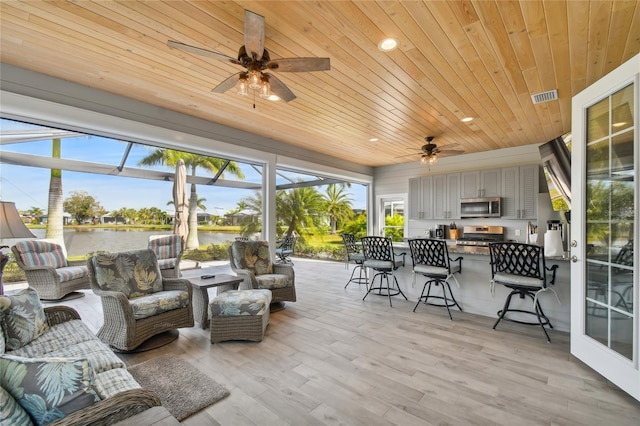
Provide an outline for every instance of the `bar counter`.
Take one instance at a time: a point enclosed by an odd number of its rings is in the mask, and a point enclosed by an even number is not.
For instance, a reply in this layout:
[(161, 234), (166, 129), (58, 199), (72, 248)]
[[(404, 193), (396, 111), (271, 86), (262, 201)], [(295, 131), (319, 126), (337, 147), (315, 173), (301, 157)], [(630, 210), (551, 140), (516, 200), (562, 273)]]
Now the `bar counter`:
[[(486, 252), (473, 253), (463, 252), (461, 246), (457, 246), (453, 240), (448, 240), (449, 256), (454, 259), (462, 255), (462, 272), (455, 275), (461, 287), (457, 287), (454, 280), (450, 280), (451, 288), (454, 296), (464, 311), (497, 319), (497, 312), (502, 309), (506, 298), (510, 290), (501, 285), (496, 285), (492, 296), (490, 287), (491, 273), (490, 258), (487, 247)], [(566, 258), (559, 257), (545, 258), (546, 266), (558, 265), (555, 285), (550, 287), (556, 292), (561, 303), (560, 305), (551, 291), (541, 293), (539, 298), (542, 308), (556, 330), (570, 332), (570, 264)], [(415, 274), (415, 283), (412, 268), (412, 262), (408, 242), (394, 242), (394, 251), (399, 253), (403, 252), (407, 253), (405, 266), (398, 269), (396, 275), (401, 287), (409, 299), (414, 301), (418, 300), (426, 278), (419, 274)], [(523, 300), (523, 309), (530, 310), (534, 306), (529, 298)], [(514, 298), (511, 306), (517, 306), (516, 302), (522, 300)], [(457, 309), (452, 309), (452, 314), (455, 322), (455, 313)], [(443, 315), (447, 315), (446, 308), (442, 308)], [(416, 313), (420, 311), (419, 306)]]

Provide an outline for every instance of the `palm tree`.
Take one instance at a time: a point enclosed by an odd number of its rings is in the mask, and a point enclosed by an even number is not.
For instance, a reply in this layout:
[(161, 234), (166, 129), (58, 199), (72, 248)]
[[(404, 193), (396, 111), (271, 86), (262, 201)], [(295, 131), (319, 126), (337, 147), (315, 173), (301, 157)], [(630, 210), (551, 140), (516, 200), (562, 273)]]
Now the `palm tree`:
[(348, 194), (344, 192), (345, 186), (343, 185), (330, 184), (327, 188), (326, 193), (324, 196), (325, 208), (330, 218), (330, 232), (332, 235), (336, 234), (337, 223), (350, 219), (353, 215), (352, 204)]
[(294, 231), (301, 235), (304, 228), (311, 230), (315, 230), (321, 219), (323, 197), (314, 187), (299, 187), (283, 192), (276, 197), (276, 214), (278, 222), (280, 222), (287, 228), (284, 235), (292, 235)]
[[(62, 171), (59, 169), (51, 169), (48, 202), (47, 217), (46, 238), (56, 240), (66, 252), (63, 231), (63, 202), (62, 177)], [(61, 158), (61, 138), (56, 138), (52, 140), (52, 158)]]
[[(175, 167), (181, 158), (184, 162), (186, 167), (191, 170), (191, 176), (195, 177), (198, 166), (215, 174), (222, 168), (227, 160), (180, 151), (165, 149), (155, 149), (151, 154), (141, 160), (138, 165), (145, 166), (151, 166), (160, 164), (172, 167)], [(196, 189), (196, 184), (192, 183), (190, 189), (189, 214), (189, 232), (186, 243), (186, 249), (190, 250), (197, 249), (199, 245), (197, 230), (197, 217), (198, 199)], [(239, 178), (245, 178), (239, 166), (236, 162), (229, 162), (225, 171)], [(224, 178), (224, 172), (220, 177)]]
[[(286, 227), (285, 235), (290, 235), (295, 232), (299, 235), (303, 234), (304, 229), (315, 230), (321, 219), (323, 213), (323, 200), (322, 196), (315, 188), (309, 187), (299, 187), (285, 191), (277, 191), (276, 196), (276, 210), (277, 230), (279, 235), (282, 227)], [(242, 205), (243, 209), (251, 210), (260, 216), (263, 208), (262, 195), (260, 192), (256, 192), (253, 196), (249, 196), (242, 199), (237, 205)], [(245, 237), (260, 230), (260, 223), (253, 220), (253, 218), (242, 224), (242, 233)]]

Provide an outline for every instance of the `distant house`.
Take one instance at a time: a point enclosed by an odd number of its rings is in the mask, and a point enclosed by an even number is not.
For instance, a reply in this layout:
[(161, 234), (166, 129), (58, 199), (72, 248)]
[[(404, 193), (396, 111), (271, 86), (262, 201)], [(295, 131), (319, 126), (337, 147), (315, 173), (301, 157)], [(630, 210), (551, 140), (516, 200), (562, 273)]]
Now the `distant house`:
[(259, 221), (260, 215), (255, 212), (254, 210), (245, 209), (231, 214), (225, 214), (225, 224), (232, 226), (239, 226), (247, 220)]

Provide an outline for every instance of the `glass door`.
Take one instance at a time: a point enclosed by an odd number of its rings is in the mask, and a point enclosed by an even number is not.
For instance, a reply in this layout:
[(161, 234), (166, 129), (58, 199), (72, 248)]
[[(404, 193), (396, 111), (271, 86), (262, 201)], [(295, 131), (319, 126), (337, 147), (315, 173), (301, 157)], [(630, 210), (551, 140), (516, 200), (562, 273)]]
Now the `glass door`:
[(636, 57), (573, 98), (573, 136), (572, 181), (574, 185), (572, 205), (572, 296), (572, 317), (571, 352), (634, 397), (640, 400), (640, 376), (638, 368), (638, 276), (637, 257), (638, 185), (637, 181), (638, 159), (638, 76), (640, 60)]

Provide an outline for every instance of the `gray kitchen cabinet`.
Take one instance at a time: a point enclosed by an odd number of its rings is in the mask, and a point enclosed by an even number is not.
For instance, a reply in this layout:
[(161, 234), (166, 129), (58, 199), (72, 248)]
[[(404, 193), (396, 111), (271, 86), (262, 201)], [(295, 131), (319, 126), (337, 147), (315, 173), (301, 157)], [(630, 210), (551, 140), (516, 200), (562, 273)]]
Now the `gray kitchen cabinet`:
[(409, 179), (409, 219), (419, 220), (424, 219), (433, 219), (432, 198), (432, 186), (433, 176), (422, 177)]
[(501, 193), (502, 199), (501, 205), (502, 217), (506, 219), (537, 219), (537, 197), (539, 189), (539, 165), (527, 165), (501, 168), (502, 178), (502, 189)]
[(433, 202), (433, 219), (460, 219), (460, 173), (453, 173), (451, 174), (433, 176), (433, 194), (432, 198)]
[(501, 177), (502, 177), (500, 169), (493, 170), (484, 170), (460, 173), (460, 198), (468, 198), (491, 197), (501, 195)]

